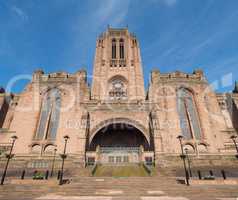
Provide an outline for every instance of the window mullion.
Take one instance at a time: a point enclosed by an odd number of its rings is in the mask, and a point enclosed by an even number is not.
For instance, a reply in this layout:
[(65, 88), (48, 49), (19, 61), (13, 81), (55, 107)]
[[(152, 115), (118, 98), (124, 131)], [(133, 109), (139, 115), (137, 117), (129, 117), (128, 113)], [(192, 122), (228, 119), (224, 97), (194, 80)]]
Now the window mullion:
[(190, 132), (190, 134), (193, 140), (195, 138), (194, 135), (192, 123), (190, 114), (188, 108), (187, 101), (185, 97), (184, 99), (184, 103), (187, 119), (187, 121), (189, 126)]

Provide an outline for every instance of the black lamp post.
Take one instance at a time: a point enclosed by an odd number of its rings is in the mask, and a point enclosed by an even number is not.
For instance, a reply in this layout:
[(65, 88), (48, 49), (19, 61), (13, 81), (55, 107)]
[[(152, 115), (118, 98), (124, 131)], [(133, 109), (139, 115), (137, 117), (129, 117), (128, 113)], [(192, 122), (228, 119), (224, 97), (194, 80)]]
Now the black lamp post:
[(190, 177), (192, 177), (191, 165), (191, 161), (189, 157), (188, 150), (190, 149), (186, 148), (185, 147), (185, 151), (188, 163), (189, 173)]
[(187, 186), (191, 185), (189, 183), (189, 176), (186, 165), (186, 161), (185, 158), (186, 160), (186, 155), (184, 154), (183, 143), (182, 145), (183, 136), (179, 135), (177, 138), (177, 140), (178, 138), (180, 143), (181, 149), (182, 154), (180, 156), (183, 161), (185, 173), (186, 182)]
[(13, 149), (15, 142), (18, 138), (17, 136), (13, 136), (11, 137), (12, 139), (12, 143), (11, 147), (10, 152), (9, 154), (6, 154), (7, 161), (6, 164), (2, 177), (1, 181), (1, 185), (5, 184), (4, 183), (4, 182), (7, 172), (8, 166), (11, 158), (12, 159), (14, 155), (15, 154), (12, 154)]
[(55, 147), (54, 152), (52, 164), (51, 175), (49, 176), (53, 177), (54, 170), (55, 162), (56, 154), (57, 150)]
[(64, 135), (65, 143), (64, 150), (63, 154), (60, 155), (62, 159), (61, 173), (60, 176), (59, 185), (62, 185), (63, 183), (63, 175), (64, 171), (63, 173), (64, 167), (64, 162), (67, 157), (66, 152), (67, 143), (69, 138), (70, 137), (66, 135), (65, 137)]
[(234, 144), (237, 152), (236, 157), (238, 160), (238, 146), (236, 142), (237, 136), (235, 135), (233, 135), (230, 137)]

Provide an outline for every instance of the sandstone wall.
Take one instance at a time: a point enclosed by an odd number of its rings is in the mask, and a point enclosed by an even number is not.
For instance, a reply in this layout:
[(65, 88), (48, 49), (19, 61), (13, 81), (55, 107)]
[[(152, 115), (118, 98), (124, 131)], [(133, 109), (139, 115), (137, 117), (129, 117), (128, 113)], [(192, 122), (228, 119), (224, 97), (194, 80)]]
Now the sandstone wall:
[(177, 90), (182, 87), (190, 90), (193, 94), (194, 100), (198, 115), (202, 136), (201, 140), (187, 140), (183, 142), (186, 144), (197, 146), (197, 153), (199, 153), (201, 144), (201, 150), (204, 151), (202, 147), (206, 146), (206, 151), (210, 153), (219, 154), (222, 149), (224, 149), (224, 140), (226, 133), (224, 132), (226, 129), (225, 121), (222, 115), (217, 99), (216, 95), (210, 88), (202, 72), (198, 70), (191, 74), (187, 74), (178, 72), (167, 74), (162, 74), (158, 71), (152, 72), (151, 81), (148, 93), (149, 100), (154, 117), (153, 120), (157, 126), (154, 130), (155, 146), (156, 150), (157, 160), (159, 159), (159, 154), (162, 152), (166, 154), (180, 153), (181, 151), (177, 136), (182, 134), (181, 133), (180, 121), (177, 108)]

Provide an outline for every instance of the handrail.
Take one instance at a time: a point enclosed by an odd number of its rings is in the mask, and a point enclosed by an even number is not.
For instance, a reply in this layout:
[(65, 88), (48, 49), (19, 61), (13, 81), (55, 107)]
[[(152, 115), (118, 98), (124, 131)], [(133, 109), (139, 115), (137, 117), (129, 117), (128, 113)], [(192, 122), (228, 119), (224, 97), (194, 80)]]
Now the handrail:
[(104, 153), (102, 152), (120, 151), (124, 151), (139, 152), (140, 150), (140, 148), (138, 147), (101, 147), (100, 150), (100, 152)]
[(144, 162), (142, 163), (143, 167), (150, 176), (152, 176), (152, 171), (150, 167), (148, 167)]
[(93, 167), (93, 169), (91, 171), (92, 176), (94, 176), (95, 173), (98, 167), (98, 166), (97, 162)]

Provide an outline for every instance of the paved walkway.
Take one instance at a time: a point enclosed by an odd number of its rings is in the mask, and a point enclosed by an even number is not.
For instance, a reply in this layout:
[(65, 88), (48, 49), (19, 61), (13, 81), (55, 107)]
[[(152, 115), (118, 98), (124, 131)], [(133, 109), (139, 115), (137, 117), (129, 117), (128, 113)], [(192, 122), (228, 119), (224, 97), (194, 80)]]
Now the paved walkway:
[(32, 184), (27, 183), (21, 184), (12, 184), (8, 183), (4, 186), (0, 186), (0, 199), (17, 200), (25, 200), (29, 199), (40, 200), (117, 200), (130, 200), (128, 199), (137, 200), (237, 200), (238, 194), (238, 186), (234, 185), (212, 186), (188, 186), (177, 184), (173, 178), (156, 177), (125, 178), (99, 178), (86, 177), (75, 179), (68, 185), (58, 186), (56, 181), (50, 181), (45, 184), (38, 183)]

